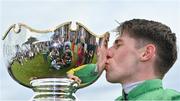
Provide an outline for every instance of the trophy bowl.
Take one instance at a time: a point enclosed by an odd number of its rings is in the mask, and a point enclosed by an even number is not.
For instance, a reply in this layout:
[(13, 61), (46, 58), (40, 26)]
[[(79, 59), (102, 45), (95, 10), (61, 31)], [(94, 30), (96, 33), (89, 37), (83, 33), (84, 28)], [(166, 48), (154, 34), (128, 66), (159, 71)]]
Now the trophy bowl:
[[(6, 65), (9, 73), (12, 78), (20, 84), (24, 86), (32, 89), (35, 93), (33, 97), (33, 101), (73, 101), (77, 99), (73, 94), (76, 90), (80, 88), (85, 87), (93, 83), (99, 76), (97, 72), (96, 62), (97, 60), (97, 54), (96, 54), (98, 46), (102, 43), (101, 41), (107, 33), (100, 36), (95, 34), (85, 27), (85, 26), (78, 22), (76, 24), (76, 30), (71, 29), (71, 22), (66, 22), (62, 24), (51, 29), (45, 30), (40, 30), (34, 29), (26, 25), (21, 23), (15, 24), (9, 27), (3, 38), (3, 53)], [(69, 71), (76, 75), (83, 81), (79, 84), (73, 80), (67, 78), (67, 74)], [(76, 69), (76, 72), (72, 71)]]

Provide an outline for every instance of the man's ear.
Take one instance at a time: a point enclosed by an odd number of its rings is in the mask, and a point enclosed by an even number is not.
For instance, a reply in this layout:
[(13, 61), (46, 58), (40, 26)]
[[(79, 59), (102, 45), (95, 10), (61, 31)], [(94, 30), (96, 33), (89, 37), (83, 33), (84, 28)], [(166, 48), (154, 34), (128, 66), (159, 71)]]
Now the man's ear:
[(154, 44), (148, 44), (143, 47), (143, 51), (141, 53), (140, 60), (142, 61), (146, 61), (150, 60), (154, 55), (155, 57), (156, 52), (156, 48)]

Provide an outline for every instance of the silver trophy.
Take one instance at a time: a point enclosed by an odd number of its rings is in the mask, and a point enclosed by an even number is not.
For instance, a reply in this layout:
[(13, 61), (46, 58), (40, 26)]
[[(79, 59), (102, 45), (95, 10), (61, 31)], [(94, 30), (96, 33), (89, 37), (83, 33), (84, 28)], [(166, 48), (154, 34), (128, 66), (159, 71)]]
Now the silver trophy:
[[(40, 30), (34, 29), (26, 25), (21, 23), (15, 24), (9, 27), (3, 38), (3, 53), (6, 65), (9, 73), (12, 78), (20, 84), (27, 87), (32, 89), (35, 93), (32, 99), (34, 101), (75, 101), (76, 99), (74, 93), (80, 88), (85, 87), (93, 83), (99, 77), (96, 64), (97, 58), (97, 54), (96, 54), (98, 46), (102, 43), (102, 39), (109, 33), (106, 33), (100, 36), (96, 35), (80, 23), (76, 22), (76, 30), (71, 29), (71, 22), (66, 22), (54, 28), (47, 30)], [(67, 75), (69, 73), (75, 75), (81, 79), (81, 83), (80, 84), (73, 80), (68, 78)]]

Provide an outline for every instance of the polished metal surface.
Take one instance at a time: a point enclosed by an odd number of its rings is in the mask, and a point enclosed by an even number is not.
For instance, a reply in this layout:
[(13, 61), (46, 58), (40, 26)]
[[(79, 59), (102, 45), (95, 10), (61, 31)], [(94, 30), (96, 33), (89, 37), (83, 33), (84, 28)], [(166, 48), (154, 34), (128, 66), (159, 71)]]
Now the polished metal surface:
[(8, 71), (12, 78), (16, 81), (22, 85), (27, 87), (32, 88), (31, 81), (39, 79), (50, 78), (66, 78), (66, 72), (73, 68), (81, 66), (85, 64), (95, 64), (97, 59), (97, 55), (96, 54), (98, 45), (101, 43), (100, 40), (103, 36), (98, 36), (92, 32), (80, 23), (76, 22), (76, 30), (71, 29), (71, 22), (66, 22), (54, 28), (46, 30), (40, 30), (34, 29), (26, 25), (21, 23), (10, 26), (3, 38), (4, 43), (3, 47), (3, 51), (4, 57)]
[(33, 88), (33, 90), (35, 93), (32, 99), (34, 100), (32, 101), (76, 101), (77, 98), (76, 97), (74, 94), (77, 89), (76, 89), (78, 85), (75, 81), (70, 79), (64, 78), (47, 78), (43, 79), (39, 79), (33, 80), (30, 82)]

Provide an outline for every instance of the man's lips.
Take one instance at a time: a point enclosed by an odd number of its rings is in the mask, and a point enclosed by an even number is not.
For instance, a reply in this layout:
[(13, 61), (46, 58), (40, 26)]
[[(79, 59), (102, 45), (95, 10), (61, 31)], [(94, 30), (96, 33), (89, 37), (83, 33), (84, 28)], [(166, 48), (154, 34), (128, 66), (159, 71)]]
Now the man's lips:
[(109, 67), (109, 64), (107, 63), (105, 63), (105, 69), (106, 71)]

